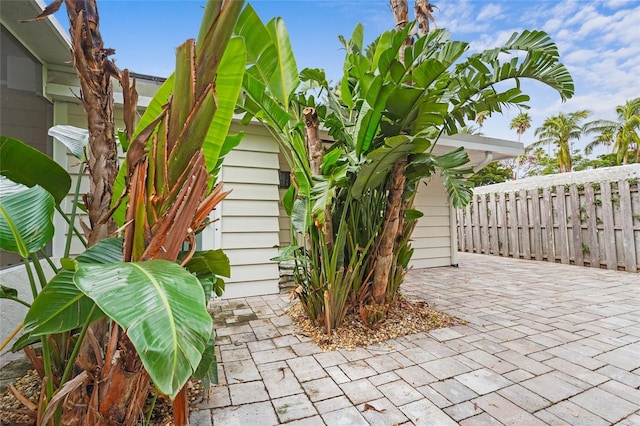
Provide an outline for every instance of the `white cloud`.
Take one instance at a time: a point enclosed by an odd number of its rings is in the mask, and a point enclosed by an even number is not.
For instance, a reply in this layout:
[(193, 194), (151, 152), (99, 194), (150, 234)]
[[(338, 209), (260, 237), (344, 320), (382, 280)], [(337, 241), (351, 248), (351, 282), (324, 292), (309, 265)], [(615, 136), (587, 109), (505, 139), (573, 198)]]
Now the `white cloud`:
[(477, 15), (476, 19), (479, 21), (484, 21), (489, 20), (494, 22), (504, 17), (502, 5), (494, 3), (490, 3), (485, 6), (480, 11)]

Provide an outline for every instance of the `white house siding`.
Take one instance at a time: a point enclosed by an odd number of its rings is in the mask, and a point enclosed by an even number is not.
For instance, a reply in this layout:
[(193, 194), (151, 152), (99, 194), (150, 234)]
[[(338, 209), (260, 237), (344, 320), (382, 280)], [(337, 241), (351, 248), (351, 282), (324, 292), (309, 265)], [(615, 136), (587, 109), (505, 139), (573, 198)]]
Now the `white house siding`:
[(279, 193), (278, 189), (279, 175), (278, 145), (268, 133), (258, 126), (243, 127), (234, 125), (231, 132), (242, 130), (247, 134), (239, 146), (227, 155), (223, 164), (221, 176), (226, 190), (232, 190), (219, 208), (221, 235), (221, 245), (231, 262), (231, 277), (227, 282), (224, 298), (243, 297), (254, 295), (272, 294), (278, 292), (278, 264), (269, 259), (277, 256), (279, 241)]
[(451, 221), (452, 217), (447, 192), (439, 176), (435, 175), (429, 180), (421, 182), (415, 200), (414, 207), (425, 215), (419, 219), (413, 234), (413, 243), (414, 253), (411, 264), (415, 268), (423, 268), (445, 266), (449, 266), (456, 263), (452, 249), (452, 240), (456, 241), (452, 232)]

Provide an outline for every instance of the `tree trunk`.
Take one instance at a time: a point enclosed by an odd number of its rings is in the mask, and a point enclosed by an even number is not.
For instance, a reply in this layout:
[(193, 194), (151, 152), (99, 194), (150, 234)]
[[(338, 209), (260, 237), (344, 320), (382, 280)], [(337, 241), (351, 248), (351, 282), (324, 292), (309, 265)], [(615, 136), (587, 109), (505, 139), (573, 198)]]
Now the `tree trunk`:
[[(131, 135), (134, 129), (137, 98), (134, 81), (130, 84), (128, 71), (121, 72), (109, 58), (116, 51), (105, 48), (99, 29), (99, 16), (96, 0), (54, 0), (34, 21), (39, 21), (56, 12), (64, 1), (70, 25), (71, 51), (81, 89), (80, 97), (87, 116), (87, 125), (89, 133), (88, 163), (90, 178), (90, 190), (83, 196), (91, 227), (87, 230), (88, 245), (92, 246), (114, 233), (116, 223), (109, 217), (115, 179), (118, 173), (118, 158), (115, 133), (112, 76), (123, 85), (124, 107), (124, 118), (127, 134)], [(116, 324), (102, 319), (92, 324), (78, 354), (74, 368), (74, 377), (86, 370), (89, 378), (88, 383), (69, 394), (62, 406), (61, 423), (67, 425), (96, 425), (135, 424), (141, 421), (150, 383), (149, 377), (132, 345)]]
[[(405, 170), (407, 163), (406, 157), (395, 164), (390, 176), (391, 182), (387, 196), (387, 203), (385, 211), (385, 223), (379, 239), (374, 270), (372, 293), (373, 303), (384, 304), (386, 300), (386, 293), (389, 283), (390, 271), (392, 270), (393, 254), (397, 238), (403, 224), (402, 216), (404, 208), (402, 200), (406, 179)], [(394, 15), (394, 20), (398, 31), (402, 31), (408, 22), (408, 6), (406, 0), (390, 0), (390, 5)], [(399, 52), (399, 59), (403, 63), (405, 49), (413, 43), (413, 35), (408, 35)]]
[[(418, 33), (420, 37), (428, 33), (430, 29), (429, 21), (433, 22), (435, 27), (435, 20), (433, 16), (434, 6), (427, 0), (416, 0), (414, 7), (417, 23), (418, 21)], [(481, 128), (483, 126), (479, 123)]]
[(402, 196), (404, 189), (406, 179), (405, 175), (406, 159), (403, 159), (395, 164), (391, 174), (391, 185), (388, 192), (388, 198), (386, 210), (384, 227), (380, 237), (376, 258), (373, 283), (373, 299), (376, 304), (384, 304), (392, 264), (394, 248), (400, 222), (400, 213), (402, 206)]
[[(395, 24), (398, 31), (402, 31), (409, 22), (407, 0), (390, 0), (390, 4), (394, 17)], [(407, 47), (413, 44), (413, 38), (410, 33), (405, 40), (399, 52), (399, 59), (401, 63), (404, 63), (404, 52)]]
[(92, 246), (113, 233), (115, 229), (115, 223), (105, 215), (109, 212), (113, 191), (113, 185), (118, 172), (118, 162), (114, 123), (112, 77), (120, 79), (120, 72), (108, 56), (114, 53), (114, 49), (105, 49), (99, 30), (99, 19), (98, 10), (95, 0), (65, 0), (70, 26), (72, 45), (72, 52), (81, 88), (81, 97), (87, 116), (89, 135), (89, 154), (90, 190), (83, 198), (87, 209), (91, 228), (88, 237), (88, 245)]
[[(321, 166), (324, 153), (322, 143), (318, 133), (319, 125), (319, 121), (316, 109), (311, 107), (307, 107), (303, 109), (303, 114), (306, 130), (306, 135), (309, 157), (311, 171), (313, 175), (322, 175)], [(326, 244), (330, 249), (333, 244), (333, 228), (330, 207), (326, 206), (324, 210), (324, 224), (321, 224)]]

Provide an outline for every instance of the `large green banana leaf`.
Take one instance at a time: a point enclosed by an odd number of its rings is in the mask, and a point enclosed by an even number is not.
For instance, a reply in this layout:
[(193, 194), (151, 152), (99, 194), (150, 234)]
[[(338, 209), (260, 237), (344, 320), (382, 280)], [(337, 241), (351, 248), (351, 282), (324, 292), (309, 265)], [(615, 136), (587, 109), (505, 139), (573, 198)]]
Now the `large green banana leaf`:
[[(95, 303), (80, 291), (73, 282), (73, 278), (77, 263), (98, 264), (104, 264), (118, 262), (122, 260), (122, 238), (109, 238), (100, 242), (80, 255), (73, 262), (69, 259), (63, 260), (63, 267), (69, 268), (62, 270), (55, 276), (51, 280), (38, 295), (31, 306), (25, 318), (24, 335), (17, 341), (12, 350), (19, 350), (30, 343), (34, 337), (46, 334), (60, 333), (81, 327), (87, 320), (89, 314)], [(92, 316), (93, 321), (105, 315), (99, 310)]]
[[(74, 271), (62, 270), (52, 278), (35, 299), (25, 318), (24, 324), (24, 335), (17, 341), (11, 350), (16, 351), (31, 343), (34, 337), (68, 331), (82, 327), (95, 304), (94, 302), (77, 289), (73, 281)], [(93, 321), (105, 315), (101, 312), (93, 314)]]
[(68, 193), (71, 185), (71, 179), (67, 171), (46, 155), (17, 139), (2, 136), (0, 139), (0, 165), (1, 163), (0, 174), (15, 182), (31, 187), (35, 185), (39, 185), (53, 195), (57, 205), (61, 202)]
[(408, 136), (401, 135), (392, 137), (386, 139), (385, 145), (370, 152), (367, 157), (368, 162), (362, 166), (355, 180), (351, 189), (353, 198), (357, 200), (369, 189), (374, 188), (383, 183), (396, 162), (401, 158), (407, 155), (415, 149), (415, 147)]
[(139, 354), (142, 361), (159, 391), (173, 398), (196, 369), (211, 335), (213, 321), (206, 310), (203, 288), (196, 278), (176, 263), (162, 260), (153, 260), (148, 262), (122, 263), (101, 265), (79, 264), (74, 281), (78, 288), (95, 301), (99, 308), (123, 328)]
[(232, 120), (235, 107), (242, 85), (244, 70), (246, 66), (246, 57), (244, 40), (238, 36), (230, 40), (221, 61), (216, 80), (216, 97), (218, 104), (216, 112), (210, 126), (203, 145), (203, 149), (207, 170), (211, 171), (216, 169), (223, 153), (223, 146), (227, 151), (233, 148), (225, 147), (225, 142), (233, 142), (237, 145), (242, 138), (230, 139), (226, 137)]
[(52, 127), (48, 131), (48, 135), (59, 141), (60, 143), (64, 144), (67, 148), (77, 159), (82, 160), (85, 158), (85, 149), (88, 145), (89, 134), (88, 130), (68, 125), (57, 125)]
[(286, 28), (282, 18), (273, 18), (267, 25), (267, 29), (274, 43), (275, 51), (266, 51), (270, 53), (273, 52), (277, 57), (277, 67), (271, 78), (269, 86), (271, 92), (283, 105), (287, 106), (293, 93), (298, 87), (300, 82), (297, 67)]
[(52, 195), (39, 185), (29, 188), (0, 175), (0, 249), (20, 254), (23, 258), (27, 258), (29, 254), (34, 253), (43, 248), (52, 238), (54, 234), (53, 216), (54, 212), (54, 199)]

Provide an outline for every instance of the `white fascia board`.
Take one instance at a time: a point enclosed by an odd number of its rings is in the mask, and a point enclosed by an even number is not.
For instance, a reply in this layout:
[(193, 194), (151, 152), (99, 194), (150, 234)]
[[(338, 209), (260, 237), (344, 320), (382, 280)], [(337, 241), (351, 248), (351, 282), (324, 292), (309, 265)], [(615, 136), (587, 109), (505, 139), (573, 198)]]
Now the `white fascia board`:
[(457, 134), (452, 136), (442, 136), (438, 141), (436, 146), (441, 146), (454, 148), (461, 147), (470, 150), (485, 152), (489, 151), (494, 153), (494, 160), (519, 156), (524, 153), (524, 145), (520, 142), (475, 135), (461, 134)]

